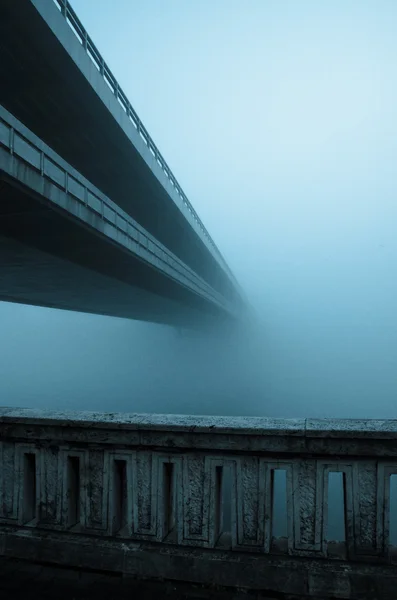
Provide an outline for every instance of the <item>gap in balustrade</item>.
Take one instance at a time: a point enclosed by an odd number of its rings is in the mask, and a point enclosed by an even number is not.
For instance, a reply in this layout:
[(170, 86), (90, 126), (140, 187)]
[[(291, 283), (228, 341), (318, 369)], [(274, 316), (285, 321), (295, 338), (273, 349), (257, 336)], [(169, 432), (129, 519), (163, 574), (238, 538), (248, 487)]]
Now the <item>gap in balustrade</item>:
[(215, 526), (217, 545), (224, 547), (231, 547), (232, 520), (231, 505), (232, 481), (232, 469), (230, 465), (225, 465), (216, 467), (215, 478)]
[(345, 558), (346, 554), (346, 532), (345, 509), (345, 474), (341, 472), (330, 472), (328, 475), (327, 527), (325, 533), (325, 537), (327, 544), (327, 552), (329, 557), (338, 558)]
[(70, 528), (81, 522), (80, 521), (80, 461), (79, 457), (75, 457), (69, 456), (67, 464), (68, 490), (68, 524)]
[(390, 481), (389, 483), (390, 487), (389, 526), (389, 545), (397, 547), (397, 474), (391, 474), (390, 477)]
[(271, 517), (271, 550), (276, 551), (286, 551), (287, 547), (288, 526), (287, 517), (287, 471), (284, 469), (273, 469), (271, 473), (271, 500), (272, 504)]
[(127, 479), (127, 464), (125, 460), (114, 460), (113, 479), (113, 533), (115, 534), (121, 532), (128, 522), (128, 502)]
[(218, 541), (221, 534), (222, 520), (222, 495), (221, 497), (222, 489), (222, 480), (223, 470), (222, 466), (217, 466), (215, 470), (215, 495), (214, 518), (214, 534), (216, 542)]
[(23, 493), (23, 521), (25, 524), (36, 518), (36, 455), (33, 453), (24, 453), (24, 459), (23, 472), (24, 476)]
[(163, 463), (163, 520), (163, 534), (165, 539), (170, 534), (171, 534), (175, 527), (175, 494), (174, 489), (175, 485), (174, 476), (175, 476), (173, 463)]

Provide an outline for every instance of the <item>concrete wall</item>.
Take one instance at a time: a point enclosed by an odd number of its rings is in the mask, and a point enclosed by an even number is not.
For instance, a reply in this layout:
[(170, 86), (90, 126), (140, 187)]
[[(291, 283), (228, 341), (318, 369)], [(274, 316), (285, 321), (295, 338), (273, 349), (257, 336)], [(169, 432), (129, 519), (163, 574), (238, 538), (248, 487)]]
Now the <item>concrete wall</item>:
[[(5, 408), (0, 410), (0, 555), (136, 575), (233, 586), (313, 598), (392, 598), (397, 580), (394, 548), (389, 544), (390, 474), (397, 474), (397, 421), (295, 420), (252, 418), (223, 418), (120, 414), (64, 413)], [(327, 540), (328, 490), (329, 473), (343, 473), (346, 541)], [(274, 498), (275, 472), (286, 472), (286, 503), (287, 537), (274, 536)], [(230, 502), (230, 521), (222, 514)], [(224, 494), (230, 476), (230, 497)]]

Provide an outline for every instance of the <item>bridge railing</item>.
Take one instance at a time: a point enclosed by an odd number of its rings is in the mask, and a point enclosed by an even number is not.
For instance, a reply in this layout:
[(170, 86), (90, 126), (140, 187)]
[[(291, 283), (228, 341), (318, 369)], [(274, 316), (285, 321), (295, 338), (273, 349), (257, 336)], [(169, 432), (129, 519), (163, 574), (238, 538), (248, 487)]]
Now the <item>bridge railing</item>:
[(119, 103), (158, 164), (193, 218), (202, 233), (208, 241), (210, 245), (218, 256), (229, 275), (234, 279), (233, 275), (224, 258), (179, 184), (165, 160), (146, 129), (114, 76), (108, 66), (68, 1), (69, 0), (53, 0), (61, 12), (70, 27), (111, 90)]
[[(112, 543), (122, 554), (152, 544), (150, 552), (196, 556), (199, 549), (201, 560), (228, 561), (238, 570), (245, 561), (247, 570), (253, 559), (263, 561), (256, 566), (254, 588), (261, 580), (260, 569), (267, 573), (282, 566), (285, 577), (275, 586), (282, 591), (288, 573), (298, 586), (296, 571), (307, 571), (304, 587), (315, 572), (329, 586), (339, 589), (352, 569), (387, 568), (378, 572), (383, 578), (397, 572), (388, 570), (396, 558), (390, 535), (391, 500), (389, 479), (397, 473), (397, 421), (376, 421), (198, 417), (124, 414), (69, 413), (2, 408), (0, 413), (0, 532), (22, 536), (25, 544), (28, 536), (36, 535), (36, 544), (31, 551), (37, 552), (37, 539), (53, 540), (50, 553), (56, 548), (56, 539), (66, 545), (73, 537), (85, 546)], [(340, 474), (343, 481), (345, 540), (334, 540), (328, 529), (328, 504), (329, 478), (332, 473)], [(276, 534), (275, 515), (284, 502), (286, 507), (286, 533), (280, 536)], [(286, 475), (285, 498), (275, 496), (276, 474), (281, 471)], [(75, 561), (79, 551), (75, 545), (74, 555), (62, 553), (61, 561)], [(330, 585), (328, 572), (337, 573), (337, 579)], [(194, 573), (182, 570), (181, 578), (195, 577)], [(17, 544), (9, 553), (26, 552)], [(118, 571), (125, 569), (125, 563), (116, 562)], [(241, 571), (239, 584), (247, 585)]]

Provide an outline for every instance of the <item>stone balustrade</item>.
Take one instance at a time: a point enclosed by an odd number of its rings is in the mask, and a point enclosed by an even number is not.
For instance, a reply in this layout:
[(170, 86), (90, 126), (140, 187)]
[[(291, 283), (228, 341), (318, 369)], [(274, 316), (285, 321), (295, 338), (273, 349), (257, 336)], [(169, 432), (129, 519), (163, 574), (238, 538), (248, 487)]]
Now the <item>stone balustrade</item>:
[[(397, 473), (397, 421), (236, 418), (42, 411), (27, 409), (1, 408), (0, 413), (0, 555), (84, 568), (102, 569), (135, 576), (154, 577), (265, 590), (298, 598), (393, 598), (397, 577), (395, 554), (390, 538), (390, 478)], [(334, 541), (328, 531), (329, 476), (339, 472), (343, 482), (345, 540)], [(274, 497), (276, 472), (285, 472), (286, 536), (276, 537), (274, 521), (280, 499)]]

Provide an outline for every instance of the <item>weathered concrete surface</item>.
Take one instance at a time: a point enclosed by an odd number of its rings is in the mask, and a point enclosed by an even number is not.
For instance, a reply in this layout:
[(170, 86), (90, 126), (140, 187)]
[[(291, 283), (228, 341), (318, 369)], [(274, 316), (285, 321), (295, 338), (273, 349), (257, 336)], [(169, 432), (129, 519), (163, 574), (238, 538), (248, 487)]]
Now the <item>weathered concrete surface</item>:
[[(390, 476), (397, 473), (397, 421), (327, 421), (122, 414), (72, 413), (8, 408), (0, 408), (0, 555), (143, 577), (157, 577), (201, 584), (211, 583), (261, 591), (281, 597), (289, 594), (309, 598), (342, 598), (356, 600), (392, 599), (397, 582), (396, 551), (390, 544)], [(346, 541), (336, 543), (328, 538), (328, 476), (335, 471), (343, 474)], [(286, 538), (274, 537), (274, 474), (281, 469), (286, 474)], [(222, 516), (228, 503), (232, 515), (228, 524)], [(225, 496), (227, 476), (230, 480), (230, 496)]]
[[(53, 439), (122, 445), (132, 445), (173, 448), (251, 451), (282, 454), (295, 453), (314, 454), (337, 457), (350, 456), (397, 456), (397, 420), (366, 420), (344, 419), (337, 420), (317, 419), (290, 419), (247, 417), (199, 416), (123, 413), (104, 413), (88, 411), (59, 411), (2, 407), (0, 411), (0, 422), (15, 430), (21, 425), (21, 435), (44, 440)], [(27, 433), (26, 423), (45, 426)]]

